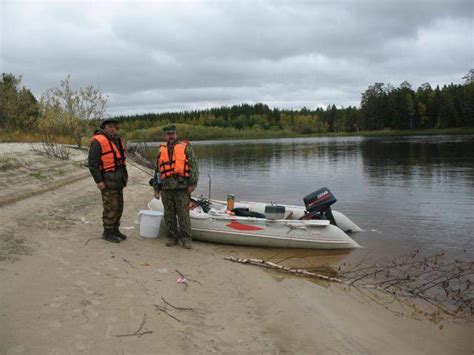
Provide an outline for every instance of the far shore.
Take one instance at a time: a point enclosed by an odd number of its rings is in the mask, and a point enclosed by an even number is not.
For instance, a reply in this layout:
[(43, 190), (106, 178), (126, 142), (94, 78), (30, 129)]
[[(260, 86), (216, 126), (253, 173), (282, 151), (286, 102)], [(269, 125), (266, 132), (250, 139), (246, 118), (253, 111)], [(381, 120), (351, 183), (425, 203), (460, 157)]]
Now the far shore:
[[(219, 130), (220, 134), (206, 133), (205, 137), (201, 132), (194, 132), (193, 127), (205, 128), (201, 126), (194, 126), (186, 125), (186, 131), (181, 136), (193, 141), (222, 141), (231, 140), (264, 139), (296, 138), (329, 137), (384, 137), (407, 136), (467, 135), (474, 135), (474, 128), (455, 128), (435, 129), (413, 130), (393, 130), (387, 129), (383, 130), (371, 131), (337, 132), (329, 132), (306, 134), (298, 134), (294, 132), (286, 131), (241, 129), (243, 130), (233, 130), (231, 135), (226, 136), (221, 134), (223, 129)], [(0, 131), (0, 143), (28, 143), (41, 142), (42, 138), (39, 134), (32, 132), (28, 133), (24, 132), (10, 132)], [(120, 134), (129, 142), (140, 142), (144, 137), (144, 141), (151, 142), (161, 138), (160, 130), (155, 127), (151, 133), (149, 129), (128, 132), (120, 131)], [(74, 144), (73, 139), (66, 137), (58, 137), (57, 143)], [(87, 146), (90, 138), (86, 136), (83, 140), (83, 145)]]
[[(317, 137), (321, 138), (332, 137), (384, 137), (407, 136), (466, 135), (474, 135), (474, 128), (455, 128), (437, 129), (415, 130), (390, 130), (368, 131), (340, 132), (327, 132), (307, 134), (298, 134), (294, 132), (269, 130), (255, 130), (249, 129), (237, 130), (233, 130), (231, 135), (225, 136), (194, 131), (192, 126), (187, 126), (181, 133), (181, 136), (193, 141), (216, 141), (239, 140), (264, 139), (304, 138), (312, 138)], [(121, 132), (124, 137), (130, 142), (136, 142), (145, 141), (150, 142), (160, 138), (162, 133), (153, 128), (153, 133), (148, 130), (144, 130), (129, 132)]]

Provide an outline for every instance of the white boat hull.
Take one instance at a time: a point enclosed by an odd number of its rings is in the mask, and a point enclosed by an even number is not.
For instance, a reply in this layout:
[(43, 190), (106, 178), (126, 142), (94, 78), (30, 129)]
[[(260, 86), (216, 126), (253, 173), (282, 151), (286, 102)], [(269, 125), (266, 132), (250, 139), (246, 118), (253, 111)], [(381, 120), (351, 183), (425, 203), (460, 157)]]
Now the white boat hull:
[[(361, 247), (340, 228), (331, 224), (327, 221), (320, 221), (316, 220), (302, 221), (295, 219), (272, 220), (250, 217), (231, 216), (221, 212), (213, 213), (204, 213), (199, 207), (190, 212), (193, 239), (210, 242), (250, 246), (285, 248), (318, 249), (352, 249)], [(236, 203), (236, 207), (247, 207), (256, 213), (266, 205), (261, 203), (242, 202)], [(149, 209), (163, 211), (163, 206), (160, 200), (154, 199), (149, 203)], [(349, 225), (348, 220), (351, 224), (352, 231), (360, 231), (361, 229), (341, 213), (337, 213), (341, 220), (346, 219), (345, 223)], [(298, 218), (299, 213), (304, 214), (304, 209), (297, 206), (285, 206)], [(225, 203), (213, 200), (213, 206), (222, 207), (216, 211), (224, 211)]]

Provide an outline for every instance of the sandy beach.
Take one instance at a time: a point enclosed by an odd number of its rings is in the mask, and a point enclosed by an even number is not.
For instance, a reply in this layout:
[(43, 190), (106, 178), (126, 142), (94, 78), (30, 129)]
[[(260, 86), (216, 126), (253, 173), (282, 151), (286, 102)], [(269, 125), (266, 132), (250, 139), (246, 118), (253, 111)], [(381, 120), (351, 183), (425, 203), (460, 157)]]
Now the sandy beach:
[[(152, 195), (147, 175), (133, 166), (129, 166), (130, 180), (125, 192), (125, 208), (122, 225), (129, 238), (121, 244), (107, 243), (100, 238), (102, 230), (100, 194), (84, 165), (85, 152), (75, 151), (72, 159), (66, 162), (38, 155), (25, 144), (0, 144), (0, 297), (0, 354), (189, 354), (193, 353), (310, 354), (473, 354), (473, 325), (460, 321), (448, 320), (435, 324), (425, 319), (414, 319), (406, 314), (396, 314), (354, 292), (348, 292), (335, 284), (323, 284), (299, 277), (286, 275), (256, 267), (228, 262), (223, 257), (233, 255), (284, 259), (286, 251), (276, 250), (272, 251), (196, 242), (192, 251), (180, 247), (166, 248), (163, 239), (144, 239), (139, 237), (138, 211), (145, 208)], [(303, 262), (309, 258), (321, 260), (338, 256), (330, 253), (304, 252)], [(187, 277), (187, 285), (179, 283), (180, 273)]]

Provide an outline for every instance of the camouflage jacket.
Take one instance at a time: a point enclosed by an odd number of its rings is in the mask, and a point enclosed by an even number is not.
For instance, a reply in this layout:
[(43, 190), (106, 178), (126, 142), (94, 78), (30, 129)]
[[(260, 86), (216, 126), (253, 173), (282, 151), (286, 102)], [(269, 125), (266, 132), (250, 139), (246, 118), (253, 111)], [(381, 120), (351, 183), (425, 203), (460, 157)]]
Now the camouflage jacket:
[[(92, 140), (89, 150), (88, 159), (88, 165), (90, 172), (96, 183), (104, 182), (107, 188), (114, 189), (118, 189), (123, 188), (127, 185), (128, 177), (127, 168), (118, 168), (117, 170), (108, 172), (105, 173), (101, 171), (101, 146), (96, 140)], [(93, 134), (104, 134), (110, 139), (118, 146), (118, 136), (111, 137), (106, 135), (102, 130), (98, 130)]]
[[(178, 175), (172, 175), (172, 176), (162, 180), (159, 173), (158, 168), (155, 171), (153, 182), (153, 186), (156, 191), (165, 190), (174, 190), (185, 189), (191, 186), (195, 187), (198, 183), (199, 173), (197, 161), (190, 144), (188, 144), (185, 151), (187, 157), (189, 161), (190, 173), (190, 177), (185, 177)], [(173, 154), (173, 147), (169, 147), (168, 151), (170, 156), (174, 155)]]

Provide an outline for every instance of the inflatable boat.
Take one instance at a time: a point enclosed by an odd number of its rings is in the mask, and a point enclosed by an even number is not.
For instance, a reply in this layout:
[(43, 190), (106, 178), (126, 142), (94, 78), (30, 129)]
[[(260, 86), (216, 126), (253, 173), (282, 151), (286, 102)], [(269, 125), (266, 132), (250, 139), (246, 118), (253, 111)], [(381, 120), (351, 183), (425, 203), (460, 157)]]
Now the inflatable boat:
[[(329, 208), (336, 200), (328, 189), (324, 188), (304, 197), (305, 207), (280, 204), (256, 202), (232, 202), (233, 206), (229, 206), (229, 201), (225, 201), (201, 198), (191, 198), (190, 207), (190, 215), (193, 239), (210, 242), (260, 247), (318, 249), (353, 249), (361, 246), (349, 236), (363, 230), (342, 213)], [(152, 199), (148, 205), (149, 209), (163, 212), (163, 206), (160, 199)]]

